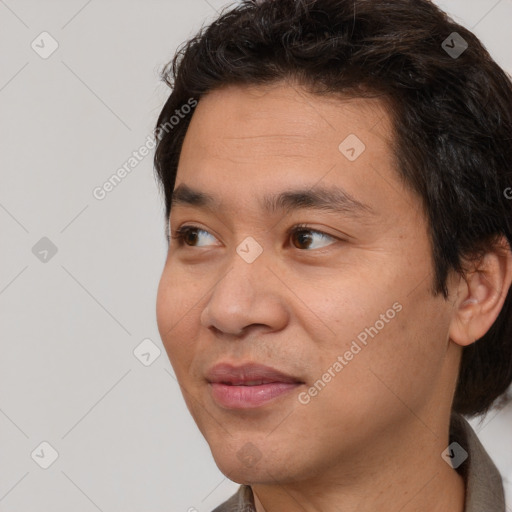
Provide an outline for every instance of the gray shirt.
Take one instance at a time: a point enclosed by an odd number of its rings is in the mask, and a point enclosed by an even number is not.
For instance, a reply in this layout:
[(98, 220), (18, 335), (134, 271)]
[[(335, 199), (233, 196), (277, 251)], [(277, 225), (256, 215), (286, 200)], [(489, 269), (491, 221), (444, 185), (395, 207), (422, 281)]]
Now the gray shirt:
[[(450, 428), (450, 443), (457, 442), (468, 454), (467, 459), (455, 470), (463, 476), (466, 487), (464, 512), (505, 512), (505, 502), (503, 485), (501, 475), (468, 422), (463, 416), (456, 413), (452, 413)], [(241, 485), (236, 494), (218, 507), (212, 512), (255, 512), (254, 498), (250, 486)]]

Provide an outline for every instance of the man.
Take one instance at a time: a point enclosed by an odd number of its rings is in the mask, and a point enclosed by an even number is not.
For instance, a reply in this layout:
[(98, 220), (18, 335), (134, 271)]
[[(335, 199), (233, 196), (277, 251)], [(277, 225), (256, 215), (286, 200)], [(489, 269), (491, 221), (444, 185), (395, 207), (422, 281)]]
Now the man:
[(246, 1), (226, 12), (182, 48), (163, 75), (173, 90), (158, 119), (155, 165), (165, 196), (169, 249), (157, 296), (157, 317), (160, 333), (189, 409), (223, 474), (241, 485), (239, 492), (215, 511), (474, 512), (505, 512), (501, 475), (464, 418), (487, 412), (505, 392), (512, 381), (512, 203), (507, 193), (512, 181), (512, 84), (473, 34), (456, 24), (428, 0), (269, 0), (257, 3)]

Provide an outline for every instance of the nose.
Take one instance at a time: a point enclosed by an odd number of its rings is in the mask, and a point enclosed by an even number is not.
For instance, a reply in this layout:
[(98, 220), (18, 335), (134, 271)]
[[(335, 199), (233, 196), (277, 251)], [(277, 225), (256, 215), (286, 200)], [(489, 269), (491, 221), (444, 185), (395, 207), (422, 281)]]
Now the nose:
[(201, 323), (204, 327), (215, 330), (228, 335), (240, 336), (252, 326), (262, 326), (271, 331), (277, 331), (285, 327), (289, 317), (283, 284), (268, 267), (266, 260), (262, 255), (251, 263), (247, 263), (235, 251), (229, 270), (215, 284), (200, 316)]

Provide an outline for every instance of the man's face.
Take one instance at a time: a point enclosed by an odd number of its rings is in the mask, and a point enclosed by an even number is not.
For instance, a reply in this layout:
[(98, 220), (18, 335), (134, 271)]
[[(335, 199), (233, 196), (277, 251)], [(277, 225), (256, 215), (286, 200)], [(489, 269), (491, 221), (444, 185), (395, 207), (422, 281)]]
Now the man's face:
[[(171, 236), (184, 226), (193, 226), (180, 244), (173, 238), (158, 290), (157, 315), (159, 331), (192, 416), (210, 446), (218, 467), (235, 482), (258, 483), (306, 479), (348, 464), (363, 468), (369, 461), (359, 456), (361, 449), (377, 454), (382, 448), (399, 450), (405, 435), (440, 426), (440, 417), (449, 413), (458, 360), (447, 335), (452, 314), (450, 303), (431, 294), (432, 262), (426, 222), (417, 196), (400, 183), (390, 147), (391, 122), (379, 100), (326, 98), (310, 95), (298, 87), (281, 83), (271, 87), (230, 87), (212, 92), (200, 100), (184, 141), (175, 188), (185, 185), (213, 197), (214, 205), (202, 206), (185, 195), (173, 205), (170, 218)], [(290, 196), (271, 207), (267, 198), (294, 191), (310, 194), (337, 190), (345, 198), (336, 211)], [(286, 375), (288, 379), (258, 367), (248, 370), (248, 364), (264, 365)]]

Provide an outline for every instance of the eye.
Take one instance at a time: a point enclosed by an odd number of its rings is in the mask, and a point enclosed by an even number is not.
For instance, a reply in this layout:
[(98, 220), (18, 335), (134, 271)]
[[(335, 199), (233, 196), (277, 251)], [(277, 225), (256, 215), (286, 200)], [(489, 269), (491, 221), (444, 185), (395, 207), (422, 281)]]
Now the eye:
[(320, 231), (309, 228), (307, 225), (299, 225), (293, 227), (289, 232), (289, 236), (294, 246), (298, 248), (305, 248), (297, 246), (307, 246), (306, 249), (319, 249), (331, 244), (320, 242), (320, 245), (317, 243), (315, 248), (314, 240), (316, 235), (317, 240), (334, 241), (336, 238)]
[(197, 244), (199, 238), (200, 241), (200, 235), (204, 234), (208, 235), (215, 240), (215, 237), (206, 231), (200, 228), (192, 226), (182, 226), (177, 230), (175, 235), (171, 236), (172, 239), (177, 240), (179, 246), (187, 245), (191, 247), (200, 247), (209, 245), (206, 243), (200, 244), (202, 243)]
[[(296, 248), (309, 250), (323, 248), (336, 240), (336, 238), (320, 231), (309, 228), (307, 225), (300, 224), (293, 227), (287, 233), (288, 237)], [(176, 234), (170, 237), (177, 241), (179, 246), (200, 247), (208, 246), (208, 243), (200, 243), (201, 235), (206, 235), (215, 240), (215, 237), (205, 230), (194, 226), (189, 226), (185, 225), (176, 230)], [(315, 244), (315, 236), (319, 243)]]

